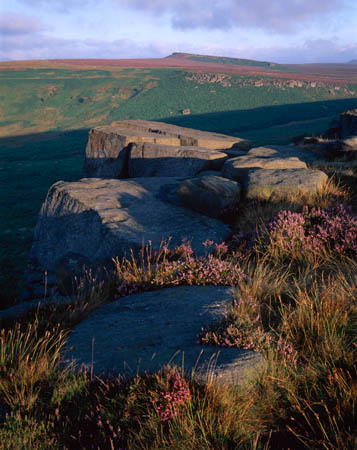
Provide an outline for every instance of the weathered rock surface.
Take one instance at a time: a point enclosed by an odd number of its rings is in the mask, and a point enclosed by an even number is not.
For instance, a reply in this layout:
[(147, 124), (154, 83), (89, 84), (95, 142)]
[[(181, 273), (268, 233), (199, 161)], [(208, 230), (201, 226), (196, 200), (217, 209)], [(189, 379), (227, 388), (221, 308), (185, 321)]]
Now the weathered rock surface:
[(318, 151), (315, 152), (307, 149), (291, 145), (273, 145), (271, 146), (257, 147), (253, 148), (248, 151), (247, 155), (252, 156), (259, 158), (267, 158), (271, 157), (278, 158), (286, 158), (295, 157), (302, 161), (307, 162), (311, 162), (317, 160), (320, 156)]
[(158, 249), (161, 241), (172, 237), (172, 245), (179, 245), (184, 238), (192, 239), (192, 247), (199, 255), (204, 250), (202, 244), (205, 240), (222, 241), (229, 232), (229, 228), (221, 222), (168, 202), (169, 193), (176, 191), (182, 179), (172, 178), (140, 178), (125, 180), (84, 179), (70, 183), (61, 181), (54, 184), (50, 189), (41, 210), (39, 219), (35, 231), (33, 246), (31, 251), (30, 260), (43, 270), (56, 271), (59, 263), (73, 254), (80, 260), (85, 258), (92, 263), (98, 264), (110, 262), (112, 257), (117, 256), (121, 259), (126, 253), (129, 257), (131, 249), (136, 254), (142, 247), (143, 241), (151, 241), (153, 249)]
[(154, 122), (139, 120), (128, 120), (117, 122), (110, 126), (103, 126), (94, 128), (90, 132), (86, 150), (83, 173), (85, 177), (114, 178), (122, 178), (127, 176), (127, 169), (129, 150), (129, 145), (135, 143), (141, 143), (145, 142), (171, 146), (190, 146), (216, 150), (228, 149), (232, 147), (239, 149), (248, 150), (252, 147), (250, 141), (243, 139), (220, 134), (200, 131), (158, 122)]
[(307, 168), (306, 163), (300, 160), (296, 157), (291, 157), (281, 158), (270, 156), (272, 157), (257, 157), (249, 155), (241, 156), (227, 160), (224, 164), (222, 171), (223, 176), (235, 180), (242, 181), (248, 170), (255, 169), (288, 169)]
[(243, 181), (243, 192), (246, 198), (251, 199), (263, 199), (268, 200), (273, 197), (276, 199), (289, 197), (293, 197), (298, 194), (312, 194), (317, 192), (325, 186), (328, 178), (326, 174), (320, 170), (304, 169), (278, 169), (274, 170), (264, 169), (252, 169), (246, 173)]
[(127, 129), (143, 131), (168, 136), (179, 138), (181, 146), (187, 146), (204, 147), (210, 149), (228, 149), (232, 147), (248, 151), (251, 147), (251, 141), (237, 137), (216, 133), (181, 127), (161, 122), (138, 120), (126, 120), (114, 123)]
[(214, 175), (207, 175), (183, 181), (178, 188), (177, 193), (183, 205), (201, 213), (213, 217), (219, 217), (223, 209), (229, 206), (236, 204), (240, 199), (241, 186), (237, 182)]
[(198, 147), (186, 146), (170, 146), (147, 143), (141, 143), (137, 144), (132, 144), (130, 147), (128, 170), (129, 177), (148, 177), (155, 176), (159, 177), (172, 176), (192, 177), (202, 171), (213, 169), (219, 170), (223, 165), (224, 161), (228, 158), (226, 154), (218, 151)]
[(227, 287), (201, 286), (182, 286), (128, 296), (103, 306), (74, 328), (70, 336), (66, 346), (73, 349), (65, 355), (68, 361), (75, 359), (81, 365), (93, 370), (95, 375), (111, 373), (115, 375), (119, 373), (130, 376), (145, 372), (152, 373), (157, 371), (165, 364), (171, 363), (183, 368), (189, 376), (194, 368), (198, 378), (205, 379), (208, 367), (215, 361), (215, 355), (219, 354), (212, 375), (218, 381), (237, 383), (243, 382), (250, 376), (256, 374), (264, 363), (263, 357), (256, 352), (239, 349), (204, 346), (196, 343), (202, 326), (206, 326), (222, 318), (232, 298), (231, 289)]
[(86, 150), (83, 171), (84, 177), (113, 178), (117, 178), (126, 176), (129, 152), (129, 143), (149, 142), (165, 145), (180, 145), (180, 141), (177, 137), (154, 133), (143, 130), (135, 130), (118, 126), (103, 126), (94, 128), (90, 131)]

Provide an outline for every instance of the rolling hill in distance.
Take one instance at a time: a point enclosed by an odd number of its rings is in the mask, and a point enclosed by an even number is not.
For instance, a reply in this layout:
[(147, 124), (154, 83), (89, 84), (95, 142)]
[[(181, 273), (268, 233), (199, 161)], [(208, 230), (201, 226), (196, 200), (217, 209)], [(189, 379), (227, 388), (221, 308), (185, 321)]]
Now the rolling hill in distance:
[(254, 146), (277, 143), (288, 143), (300, 135), (319, 135), (337, 120), (340, 112), (357, 107), (357, 64), (330, 64), (283, 65), (270, 62), (182, 53), (174, 53), (168, 57), (159, 59), (83, 59), (27, 61), (9, 61), (0, 63), (0, 156), (1, 160), (0, 181), (5, 188), (0, 192), (0, 265), (3, 305), (20, 292), (20, 281), (25, 268), (39, 209), (51, 184), (59, 180), (75, 180), (81, 177), (82, 162), (89, 128), (114, 122), (124, 119), (158, 120), (182, 126), (223, 133), (253, 140)]

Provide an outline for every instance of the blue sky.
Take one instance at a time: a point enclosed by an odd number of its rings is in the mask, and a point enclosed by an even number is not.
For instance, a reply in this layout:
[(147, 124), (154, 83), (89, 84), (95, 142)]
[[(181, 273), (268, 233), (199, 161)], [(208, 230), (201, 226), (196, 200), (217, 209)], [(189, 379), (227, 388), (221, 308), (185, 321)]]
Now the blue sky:
[(176, 51), (267, 60), (283, 63), (344, 62), (357, 58), (357, 0), (1, 0), (0, 5), (0, 60), (46, 59), (61, 58), (145, 58), (166, 56)]

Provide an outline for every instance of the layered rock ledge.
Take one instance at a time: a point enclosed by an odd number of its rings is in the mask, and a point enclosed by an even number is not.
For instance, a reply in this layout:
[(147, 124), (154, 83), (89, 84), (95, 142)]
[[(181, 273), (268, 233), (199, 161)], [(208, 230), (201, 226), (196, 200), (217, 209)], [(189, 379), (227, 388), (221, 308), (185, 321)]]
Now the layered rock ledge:
[[(204, 148), (205, 152), (235, 148), (241, 150), (248, 151), (251, 147), (250, 141), (236, 137), (190, 129), (164, 123), (139, 120), (118, 121), (114, 125), (97, 127), (90, 131), (85, 154), (84, 169), (84, 177), (121, 178), (128, 176), (128, 164), (130, 149), (133, 144), (151, 143), (156, 145), (156, 153), (159, 153), (159, 145), (166, 146), (162, 150), (166, 158), (170, 150), (167, 146), (178, 147), (193, 147)], [(208, 159), (197, 151), (191, 155), (187, 154), (185, 159)], [(170, 157), (177, 157), (177, 149), (172, 148)]]

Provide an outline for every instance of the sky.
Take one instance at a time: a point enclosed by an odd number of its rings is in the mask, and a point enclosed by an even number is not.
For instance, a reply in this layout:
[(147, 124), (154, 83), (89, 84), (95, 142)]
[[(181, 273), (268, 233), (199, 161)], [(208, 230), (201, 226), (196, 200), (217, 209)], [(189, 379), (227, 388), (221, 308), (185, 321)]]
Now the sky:
[(357, 0), (0, 0), (0, 61), (21, 60), (75, 58), (154, 58), (167, 56), (173, 52), (182, 52), (253, 59), (285, 63), (342, 62), (357, 59)]

